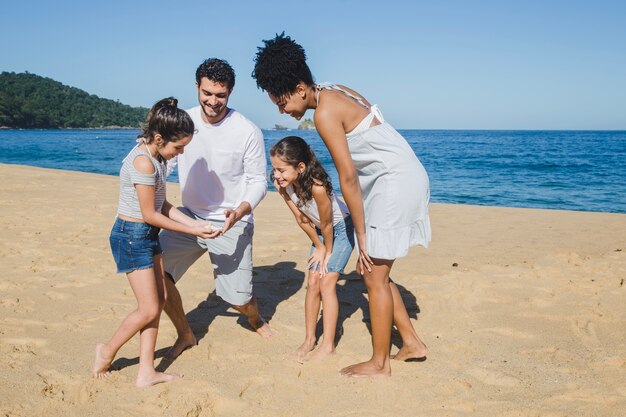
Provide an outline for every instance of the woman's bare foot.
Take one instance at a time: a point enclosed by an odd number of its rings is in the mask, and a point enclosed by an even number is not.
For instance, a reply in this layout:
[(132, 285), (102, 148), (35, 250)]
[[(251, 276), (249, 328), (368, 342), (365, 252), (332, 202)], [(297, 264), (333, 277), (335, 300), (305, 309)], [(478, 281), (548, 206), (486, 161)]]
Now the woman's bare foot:
[(364, 362), (360, 363), (343, 368), (340, 372), (343, 375), (351, 377), (368, 377), (372, 378), (377, 377), (387, 377), (391, 376), (391, 370), (388, 359), (383, 367), (377, 365), (371, 360)]
[(325, 359), (334, 354), (334, 347), (329, 347), (321, 346), (314, 350), (309, 352), (306, 356), (304, 360), (307, 362), (311, 362), (320, 361)]
[(95, 360), (94, 365), (92, 371), (94, 378), (105, 378), (110, 376), (109, 368), (114, 358), (108, 356), (105, 348), (105, 344), (100, 343), (96, 345), (95, 352)]
[(164, 356), (164, 359), (168, 361), (173, 361), (179, 356), (186, 350), (192, 347), (197, 345), (197, 340), (195, 336), (191, 331), (183, 336), (179, 336), (172, 347), (168, 350)]
[(136, 382), (136, 387), (142, 388), (154, 385), (161, 383), (169, 382), (175, 380), (183, 378), (183, 375), (175, 374), (171, 374), (159, 372), (154, 372), (150, 374), (145, 376), (138, 376)]
[(400, 349), (397, 354), (391, 356), (392, 359), (397, 360), (404, 361), (413, 359), (414, 360), (425, 360), (426, 357), (429, 351), (425, 344), (421, 343), (416, 345), (411, 346), (403, 345)]
[(305, 358), (307, 354), (311, 351), (312, 351), (315, 346), (315, 341), (307, 341), (305, 340), (302, 344), (296, 351), (296, 361), (302, 364), (307, 360)]

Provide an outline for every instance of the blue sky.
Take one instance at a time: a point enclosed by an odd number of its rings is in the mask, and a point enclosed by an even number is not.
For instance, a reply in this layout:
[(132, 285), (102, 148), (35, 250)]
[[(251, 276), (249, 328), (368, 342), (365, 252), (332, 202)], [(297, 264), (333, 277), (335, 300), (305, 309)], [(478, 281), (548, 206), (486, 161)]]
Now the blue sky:
[(29, 72), (51, 78), (100, 96), (147, 107), (162, 97), (174, 95), (185, 108), (196, 104), (194, 71), (204, 58), (219, 57), (230, 61), (237, 73), (237, 83), (230, 104), (264, 129), (277, 123), (295, 127), (298, 122), (279, 113), (250, 77), (255, 53), (262, 40), (284, 31), (304, 46), (315, 79), (349, 85), (380, 106), (387, 120), (399, 128), (442, 129), (626, 129), (626, 1), (392, 1), (342, 0), (309, 2), (251, 1), (210, 2), (206, 1), (41, 1), (23, 2), (3, 2), (0, 18), (0, 71)]

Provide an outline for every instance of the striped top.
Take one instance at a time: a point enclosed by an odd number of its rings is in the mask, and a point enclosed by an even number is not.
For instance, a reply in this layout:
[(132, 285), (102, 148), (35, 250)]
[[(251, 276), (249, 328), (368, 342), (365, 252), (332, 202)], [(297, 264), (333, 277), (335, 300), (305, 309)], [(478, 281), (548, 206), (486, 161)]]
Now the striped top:
[[(149, 185), (155, 187), (155, 210), (160, 212), (166, 197), (166, 175), (165, 177), (166, 166), (166, 162), (160, 162), (151, 156), (149, 152), (141, 148), (142, 141), (128, 153), (124, 160), (120, 172), (120, 189), (118, 209), (117, 214), (126, 216), (137, 219), (143, 219), (135, 187), (135, 184)], [(152, 162), (156, 171), (152, 174), (145, 174), (137, 171), (134, 165), (134, 160), (141, 155), (148, 156)]]

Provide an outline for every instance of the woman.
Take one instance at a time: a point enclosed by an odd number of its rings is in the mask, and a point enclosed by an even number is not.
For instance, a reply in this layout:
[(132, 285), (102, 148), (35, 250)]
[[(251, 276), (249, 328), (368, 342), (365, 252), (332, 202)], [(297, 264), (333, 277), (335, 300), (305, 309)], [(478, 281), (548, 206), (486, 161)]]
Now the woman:
[(353, 220), (359, 249), (357, 271), (363, 275), (368, 292), (372, 330), (373, 355), (371, 359), (342, 369), (342, 374), (352, 376), (389, 376), (391, 372), (389, 355), (392, 321), (403, 339), (403, 346), (394, 358), (400, 360), (424, 358), (429, 350), (415, 332), (397, 287), (388, 277), (395, 259), (406, 255), (410, 246), (420, 244), (427, 247), (431, 236), (428, 212), (429, 194), (429, 181), (425, 170), (404, 138), (384, 120), (378, 108), (352, 89), (339, 85), (314, 83), (303, 48), (284, 33), (264, 42), (265, 46), (258, 48), (253, 75), (259, 88), (266, 91), (281, 113), (287, 113), (299, 120), (309, 108), (315, 110), (314, 121), (317, 131), (327, 147), (338, 171), (341, 190)]

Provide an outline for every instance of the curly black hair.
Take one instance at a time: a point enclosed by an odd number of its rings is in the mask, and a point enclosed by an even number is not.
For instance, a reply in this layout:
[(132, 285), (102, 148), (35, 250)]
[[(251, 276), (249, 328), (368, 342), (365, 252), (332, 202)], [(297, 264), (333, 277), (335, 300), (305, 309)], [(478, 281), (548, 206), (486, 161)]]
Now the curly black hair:
[[(297, 136), (287, 136), (282, 139), (273, 145), (270, 150), (270, 156), (281, 158), (284, 162), (296, 168), (300, 162), (304, 163), (306, 167), (305, 171), (298, 176), (297, 181), (299, 186), (296, 190), (296, 194), (299, 200), (299, 208), (312, 199), (312, 189), (313, 185), (318, 183), (324, 186), (329, 197), (333, 191), (332, 184), (329, 177), (311, 147), (301, 138)], [(270, 179), (274, 181), (273, 170)]]
[(267, 40), (263, 40), (265, 46), (259, 47), (256, 55), (254, 71), (252, 72), (252, 76), (256, 81), (257, 87), (271, 94), (276, 97), (282, 97), (290, 94), (294, 92), (298, 83), (301, 82), (309, 86), (314, 84), (313, 77), (309, 68), (306, 62), (306, 55), (303, 48), (283, 32), (279, 35), (277, 34), (274, 39)]
[(211, 58), (206, 60), (196, 69), (196, 82), (200, 85), (202, 77), (206, 77), (211, 81), (223, 84), (231, 91), (235, 85), (235, 74), (233, 69), (227, 61), (215, 58)]

